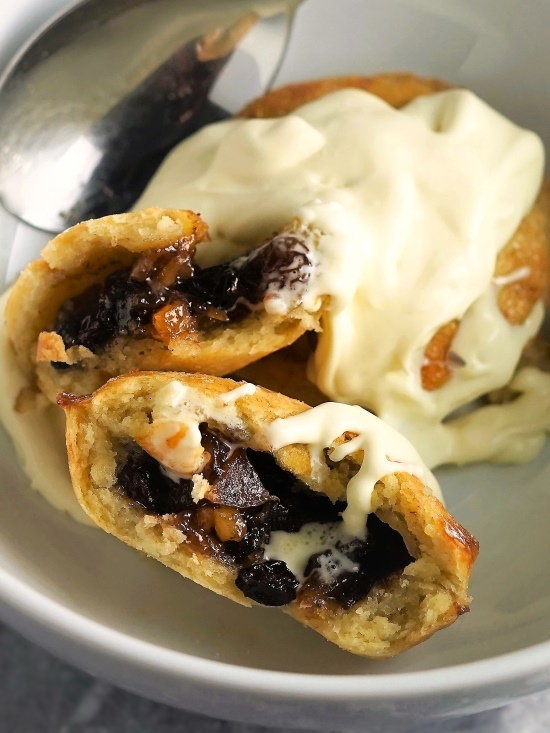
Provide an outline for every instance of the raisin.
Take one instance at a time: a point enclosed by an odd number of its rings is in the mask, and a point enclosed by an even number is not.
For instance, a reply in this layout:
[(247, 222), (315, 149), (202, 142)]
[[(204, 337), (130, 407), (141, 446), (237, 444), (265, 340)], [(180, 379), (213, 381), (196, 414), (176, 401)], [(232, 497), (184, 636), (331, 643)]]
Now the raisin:
[(158, 462), (143, 450), (137, 450), (130, 453), (124, 465), (118, 473), (117, 480), (123, 492), (131, 499), (135, 501), (146, 509), (160, 515), (177, 513), (189, 508), (193, 505), (191, 494), (192, 488), (192, 481), (183, 479), (178, 482), (174, 482), (163, 473)]
[(105, 316), (102, 299), (102, 288), (98, 285), (92, 285), (80, 295), (67, 301), (60, 310), (55, 325), (55, 329), (62, 338), (66, 348), (76, 345), (81, 345), (92, 349), (96, 344), (110, 339), (115, 335), (116, 331), (113, 327), (112, 319)]
[(269, 287), (281, 288), (294, 286), (299, 282), (306, 282), (309, 277), (310, 263), (304, 239), (297, 235), (288, 234), (275, 236), (271, 241), (249, 254), (230, 262), (203, 269), (196, 267), (193, 278), (183, 286), (187, 292), (205, 306), (210, 305), (229, 313), (231, 321), (239, 320), (250, 312), (247, 305), (255, 305), (262, 301)]
[(315, 553), (309, 557), (307, 564), (304, 571), (304, 577), (307, 577), (321, 568), (321, 560), (326, 557), (327, 558), (333, 554), (331, 550), (327, 550), (327, 551)]
[(204, 310), (210, 306), (226, 311), (234, 308), (237, 300), (241, 297), (239, 285), (239, 276), (231, 263), (225, 263), (220, 265), (216, 265), (203, 269), (196, 267), (193, 278), (180, 287), (194, 299), (197, 308)]
[(292, 289), (299, 283), (306, 283), (310, 275), (310, 263), (307, 246), (303, 238), (295, 234), (288, 233), (275, 236), (270, 242), (253, 252), (247, 257), (237, 261), (239, 266), (240, 292), (241, 296), (253, 303), (260, 301), (270, 287), (277, 289), (288, 288)]
[(236, 562), (241, 563), (246, 561), (251, 555), (259, 550), (269, 542), (269, 530), (264, 526), (259, 526), (255, 524), (247, 523), (247, 531), (244, 537), (241, 541), (229, 541), (224, 544), (227, 551), (233, 558)]
[(255, 469), (261, 477), (265, 487), (271, 495), (280, 497), (286, 495), (299, 481), (295, 476), (281, 467), (270, 453), (263, 452), (247, 449), (247, 453), (250, 460)]
[(245, 596), (258, 603), (268, 606), (282, 606), (288, 604), (296, 598), (296, 590), (299, 584), (297, 579), (284, 562), (275, 560), (268, 560), (261, 563), (257, 563), (240, 570), (235, 583)]

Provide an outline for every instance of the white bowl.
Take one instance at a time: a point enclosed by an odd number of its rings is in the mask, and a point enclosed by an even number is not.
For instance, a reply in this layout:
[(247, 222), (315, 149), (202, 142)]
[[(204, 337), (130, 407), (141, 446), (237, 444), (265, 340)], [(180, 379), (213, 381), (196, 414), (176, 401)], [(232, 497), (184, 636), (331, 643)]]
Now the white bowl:
[[(390, 662), (369, 662), (344, 653), (274, 609), (244, 609), (204, 590), (92, 528), (82, 526), (52, 508), (32, 489), (15, 459), (10, 439), (0, 430), (0, 616), (32, 640), (75, 665), (123, 687), (173, 705), (236, 720), (301, 727), (383, 730), (391, 719), (394, 731), (416, 720), (479, 712), (550, 686), (550, 533), (547, 526), (550, 515), (550, 446), (534, 462), (521, 466), (479, 466), (438, 471), (451, 512), (480, 539), (481, 550), (471, 586), (474, 602), (470, 613), (423, 645)], [(550, 98), (546, 94), (550, 49), (546, 30), (550, 25), (550, 5), (531, 0), (519, 4), (513, 0), (407, 0), (339, 0), (310, 0), (298, 15), (295, 34), (278, 81), (349, 72), (368, 73), (399, 68), (438, 76), (469, 86), (515, 120), (536, 130), (550, 143)], [(12, 273), (37, 252), (44, 239), (4, 215), (0, 216), (0, 250)], [(31, 26), (36, 11), (44, 15), (45, 2), (27, 0), (15, 10), (0, 9), (0, 44), (12, 43), (19, 29)], [(51, 10), (61, 6), (60, 0), (49, 0)]]

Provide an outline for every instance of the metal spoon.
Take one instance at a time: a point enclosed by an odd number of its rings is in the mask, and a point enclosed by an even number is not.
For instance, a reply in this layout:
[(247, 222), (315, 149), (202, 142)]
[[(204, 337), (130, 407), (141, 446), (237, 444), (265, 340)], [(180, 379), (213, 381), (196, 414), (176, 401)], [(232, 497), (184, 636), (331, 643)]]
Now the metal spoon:
[(0, 79), (0, 199), (8, 211), (35, 227), (54, 233), (80, 220), (127, 210), (139, 196), (165, 155), (175, 144), (205, 124), (222, 119), (268, 87), (282, 60), (292, 16), (299, 0), (85, 0), (54, 18), (27, 43)]

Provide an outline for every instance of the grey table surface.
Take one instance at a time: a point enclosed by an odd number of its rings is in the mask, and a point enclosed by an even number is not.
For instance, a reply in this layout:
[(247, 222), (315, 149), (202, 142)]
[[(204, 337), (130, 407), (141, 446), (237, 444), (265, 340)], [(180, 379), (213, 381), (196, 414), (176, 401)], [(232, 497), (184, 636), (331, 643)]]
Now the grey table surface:
[[(156, 703), (126, 692), (96, 679), (62, 662), (35, 646), (4, 626), (0, 625), (0, 733), (177, 733), (189, 731), (193, 733), (255, 733), (284, 731), (276, 726), (277, 720), (266, 721), (266, 727), (216, 720)], [(550, 729), (550, 691), (520, 701), (500, 710), (441, 723), (425, 725), (411, 729), (411, 733), (547, 733)]]

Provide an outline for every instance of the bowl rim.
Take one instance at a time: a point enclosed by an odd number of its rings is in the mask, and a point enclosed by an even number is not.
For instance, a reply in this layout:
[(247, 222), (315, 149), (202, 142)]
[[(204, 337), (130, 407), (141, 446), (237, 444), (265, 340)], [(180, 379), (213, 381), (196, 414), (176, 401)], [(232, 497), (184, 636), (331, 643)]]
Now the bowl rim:
[(518, 650), (476, 661), (430, 670), (375, 674), (351, 674), (329, 675), (270, 670), (218, 661), (157, 645), (114, 629), (63, 605), (19, 579), (6, 570), (0, 568), (0, 600), (15, 610), (58, 635), (95, 650), (106, 656), (115, 657), (133, 666), (143, 666), (206, 686), (251, 692), (284, 698), (297, 698), (315, 701), (361, 699), (370, 700), (414, 698), (474, 689), (479, 693), (480, 689), (498, 686), (550, 668), (550, 640)]

